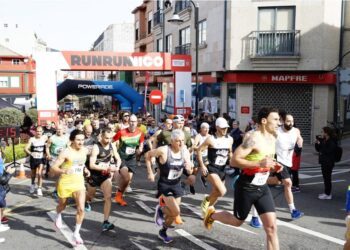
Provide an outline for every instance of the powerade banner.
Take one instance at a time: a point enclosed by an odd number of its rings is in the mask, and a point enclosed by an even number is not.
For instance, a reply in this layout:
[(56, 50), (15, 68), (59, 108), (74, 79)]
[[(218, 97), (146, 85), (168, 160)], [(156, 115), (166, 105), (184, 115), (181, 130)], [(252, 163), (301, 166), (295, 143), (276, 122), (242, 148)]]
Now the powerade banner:
[(96, 95), (108, 95), (112, 96), (117, 99), (120, 103), (121, 109), (125, 110), (129, 110), (136, 113), (143, 108), (143, 104), (144, 98), (129, 85), (123, 81), (107, 81), (97, 81), (77, 80), (73, 80), (67, 79), (57, 86), (57, 97), (58, 101), (60, 100), (69, 94)]

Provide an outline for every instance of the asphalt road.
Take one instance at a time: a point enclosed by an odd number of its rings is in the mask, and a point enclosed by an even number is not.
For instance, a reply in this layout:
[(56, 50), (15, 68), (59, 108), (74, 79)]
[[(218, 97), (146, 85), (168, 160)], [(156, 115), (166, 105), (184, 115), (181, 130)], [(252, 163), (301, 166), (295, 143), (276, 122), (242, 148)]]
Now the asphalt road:
[[(92, 205), (92, 211), (86, 214), (80, 234), (86, 243), (77, 249), (223, 249), (266, 249), (264, 229), (257, 229), (250, 227), (247, 222), (239, 228), (214, 223), (213, 230), (208, 231), (204, 228), (200, 215), (200, 203), (204, 194), (208, 193), (210, 189), (204, 189), (198, 181), (195, 195), (187, 195), (182, 199), (182, 218), (186, 222), (168, 233), (175, 238), (173, 242), (166, 245), (157, 238), (158, 230), (153, 221), (154, 209), (157, 203), (155, 196), (155, 184), (147, 181), (145, 168), (140, 166), (132, 184), (133, 192), (125, 194), (129, 206), (121, 207), (113, 203), (110, 221), (116, 225), (114, 230), (102, 233), (101, 230), (103, 203), (101, 192), (97, 194), (97, 198)], [(319, 166), (315, 162), (315, 155), (311, 147), (305, 149), (303, 153), (303, 167), (301, 171), (301, 192), (294, 195), (296, 207), (304, 212), (305, 216), (298, 220), (292, 222), (284, 196), (282, 187), (271, 188), (275, 201), (278, 219), (278, 232), (281, 249), (341, 249), (344, 242), (345, 224), (345, 197), (347, 186), (350, 181), (350, 157), (345, 156), (342, 162), (336, 166), (333, 176), (333, 199), (324, 201), (317, 199), (318, 194), (323, 192), (323, 183)], [(5, 237), (7, 242), (0, 244), (0, 249), (66, 249), (73, 248), (69, 241), (74, 225), (75, 208), (72, 203), (63, 214), (63, 220), (67, 227), (61, 231), (56, 229), (50, 216), (55, 209), (56, 203), (50, 194), (54, 187), (54, 181), (45, 179), (44, 194), (43, 198), (28, 194), (30, 179), (25, 180), (13, 178), (11, 182), (11, 191), (8, 196), (6, 213), (10, 219), (9, 223), (11, 230), (0, 233), (0, 237)], [(215, 208), (232, 211), (233, 203), (233, 193), (231, 189), (217, 204)]]

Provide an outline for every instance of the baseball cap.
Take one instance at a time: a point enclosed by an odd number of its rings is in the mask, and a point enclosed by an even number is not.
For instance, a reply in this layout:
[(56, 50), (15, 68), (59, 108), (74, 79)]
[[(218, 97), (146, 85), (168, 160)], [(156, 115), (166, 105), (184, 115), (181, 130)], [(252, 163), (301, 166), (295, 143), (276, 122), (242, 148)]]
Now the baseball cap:
[(174, 115), (173, 122), (177, 123), (180, 122), (184, 122), (185, 120), (183, 116), (181, 115), (176, 115), (175, 117)]
[(209, 124), (205, 122), (203, 122), (200, 127), (201, 128), (209, 128)]
[(227, 119), (222, 118), (224, 117), (220, 117), (216, 119), (215, 125), (221, 128), (228, 128), (229, 126), (226, 120)]

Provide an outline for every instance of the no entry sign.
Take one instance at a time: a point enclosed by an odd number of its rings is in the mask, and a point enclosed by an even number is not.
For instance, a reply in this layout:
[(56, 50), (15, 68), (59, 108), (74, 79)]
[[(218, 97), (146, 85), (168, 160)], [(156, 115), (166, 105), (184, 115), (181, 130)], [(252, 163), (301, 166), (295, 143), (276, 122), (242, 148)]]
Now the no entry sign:
[(152, 104), (157, 105), (161, 103), (163, 99), (163, 95), (161, 91), (159, 90), (152, 90), (149, 96), (149, 100)]

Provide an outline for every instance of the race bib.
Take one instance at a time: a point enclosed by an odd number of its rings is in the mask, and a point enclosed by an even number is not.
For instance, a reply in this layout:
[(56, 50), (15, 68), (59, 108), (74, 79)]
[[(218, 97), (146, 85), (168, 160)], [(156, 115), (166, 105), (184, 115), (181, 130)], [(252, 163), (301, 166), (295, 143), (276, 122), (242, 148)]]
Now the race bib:
[(264, 185), (266, 183), (269, 176), (269, 172), (265, 172), (263, 173), (256, 173), (253, 180), (252, 180), (251, 184), (255, 185), (260, 186)]
[(169, 171), (168, 178), (170, 180), (174, 180), (180, 178), (183, 172), (183, 169), (179, 170), (172, 169)]
[(217, 157), (215, 161), (215, 165), (221, 166), (226, 165), (226, 164), (228, 157), (218, 156)]
[(33, 158), (36, 159), (42, 159), (43, 157), (43, 152), (33, 152), (32, 155)]
[(83, 172), (84, 166), (83, 164), (81, 165), (74, 165), (72, 166), (73, 174), (82, 174)]
[(99, 167), (104, 168), (105, 168), (109, 167), (109, 163), (104, 162), (100, 162), (98, 165)]
[(63, 151), (63, 147), (57, 147), (58, 148), (55, 148), (54, 152), (57, 156), (58, 155)]
[(130, 155), (135, 154), (136, 150), (136, 148), (130, 147), (126, 147), (125, 151), (127, 155)]

